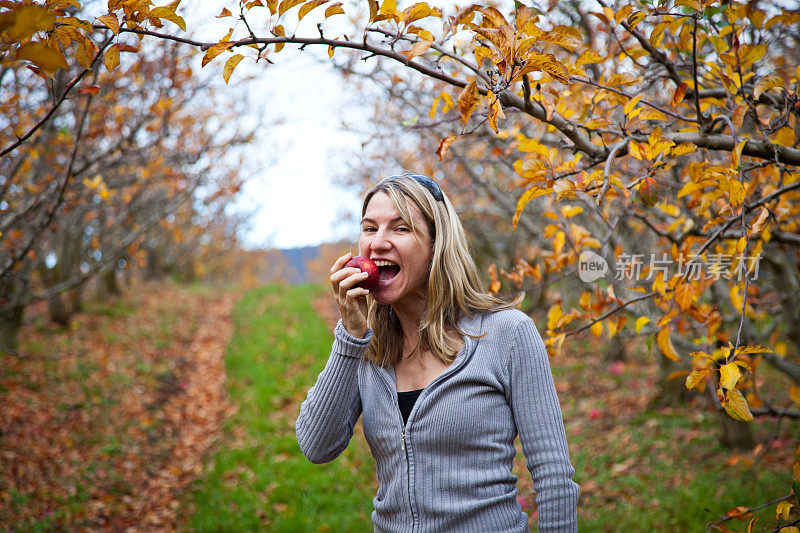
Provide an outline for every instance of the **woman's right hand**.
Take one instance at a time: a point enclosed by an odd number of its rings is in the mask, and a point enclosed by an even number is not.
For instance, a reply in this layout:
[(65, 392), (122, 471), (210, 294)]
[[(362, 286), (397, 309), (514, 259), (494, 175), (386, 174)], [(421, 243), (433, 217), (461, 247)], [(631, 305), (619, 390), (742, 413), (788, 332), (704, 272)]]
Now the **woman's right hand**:
[(364, 338), (367, 331), (367, 316), (368, 308), (366, 298), (369, 290), (359, 287), (355, 287), (356, 284), (367, 279), (368, 274), (355, 267), (343, 267), (353, 256), (352, 252), (338, 258), (331, 269), (331, 284), (338, 306), (343, 325), (350, 335), (359, 338)]

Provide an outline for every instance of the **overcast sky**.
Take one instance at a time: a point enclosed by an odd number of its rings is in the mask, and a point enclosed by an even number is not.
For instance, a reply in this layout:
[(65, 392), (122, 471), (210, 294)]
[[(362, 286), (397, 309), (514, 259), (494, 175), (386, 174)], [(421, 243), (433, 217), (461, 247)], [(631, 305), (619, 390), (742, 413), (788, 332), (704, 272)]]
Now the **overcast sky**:
[[(284, 248), (318, 244), (322, 242), (354, 237), (357, 233), (356, 219), (345, 220), (343, 214), (357, 215), (360, 206), (357, 192), (344, 190), (333, 184), (333, 177), (343, 172), (342, 162), (348, 153), (357, 155), (361, 140), (340, 125), (344, 116), (350, 122), (365, 119), (367, 111), (354, 104), (344, 87), (341, 78), (330, 66), (288, 47), (284, 51), (271, 57), (275, 65), (242, 61), (231, 78), (230, 85), (235, 87), (249, 71), (257, 76), (256, 82), (247, 86), (251, 98), (256, 98), (251, 109), (262, 116), (265, 126), (259, 139), (248, 151), (248, 161), (252, 163), (236, 209), (252, 214), (249, 227), (243, 234), (245, 244), (251, 247), (273, 247)], [(227, 30), (233, 19), (214, 19), (224, 6), (231, 6), (231, 2), (216, 0), (205, 0), (193, 4), (184, 14), (190, 33), (200, 40), (219, 39)], [(202, 69), (221, 77), (225, 56)], [(244, 122), (254, 117), (241, 117)]]

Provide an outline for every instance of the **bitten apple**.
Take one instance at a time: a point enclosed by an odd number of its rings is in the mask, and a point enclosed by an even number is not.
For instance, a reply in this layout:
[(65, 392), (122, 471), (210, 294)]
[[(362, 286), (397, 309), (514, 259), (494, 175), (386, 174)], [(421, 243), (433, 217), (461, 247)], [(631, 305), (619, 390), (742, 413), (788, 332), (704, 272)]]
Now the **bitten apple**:
[(355, 287), (361, 287), (371, 291), (375, 290), (378, 286), (379, 278), (379, 269), (372, 260), (364, 256), (357, 256), (352, 258), (346, 263), (345, 267), (352, 267), (359, 268), (362, 272), (366, 272), (369, 276), (363, 281), (358, 283)]

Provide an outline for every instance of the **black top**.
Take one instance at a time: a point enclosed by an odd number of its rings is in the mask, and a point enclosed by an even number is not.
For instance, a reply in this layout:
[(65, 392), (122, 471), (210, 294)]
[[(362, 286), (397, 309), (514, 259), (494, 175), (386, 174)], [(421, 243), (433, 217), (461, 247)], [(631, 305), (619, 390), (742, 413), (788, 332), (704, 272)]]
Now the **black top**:
[(408, 418), (413, 407), (416, 401), (423, 389), (418, 389), (418, 390), (398, 392), (398, 403), (403, 418), (404, 424), (407, 423)]

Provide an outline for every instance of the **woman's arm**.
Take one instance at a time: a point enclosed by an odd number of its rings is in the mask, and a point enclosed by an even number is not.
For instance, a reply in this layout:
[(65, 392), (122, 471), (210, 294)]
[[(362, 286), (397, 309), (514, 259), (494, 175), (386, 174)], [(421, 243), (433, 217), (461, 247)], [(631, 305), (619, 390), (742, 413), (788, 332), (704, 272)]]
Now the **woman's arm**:
[(526, 318), (517, 324), (514, 339), (514, 347), (509, 363), (510, 403), (522, 446), (537, 494), (539, 532), (577, 532), (577, 507), (579, 487), (572, 479), (575, 471), (569, 460), (569, 454), (560, 407), (544, 343), (530, 318)]
[(300, 412), (296, 422), (296, 434), (299, 445), (304, 455), (313, 463), (325, 463), (333, 460), (346, 448), (353, 434), (353, 428), (362, 410), (357, 377), (357, 371), (360, 359), (371, 339), (372, 331), (368, 329), (364, 339), (354, 337), (347, 332), (340, 319), (334, 331), (335, 338), (330, 356), (323, 371), (318, 377), (316, 384), (309, 391), (306, 399), (301, 405)]

